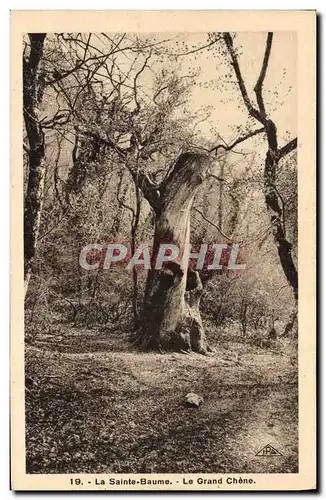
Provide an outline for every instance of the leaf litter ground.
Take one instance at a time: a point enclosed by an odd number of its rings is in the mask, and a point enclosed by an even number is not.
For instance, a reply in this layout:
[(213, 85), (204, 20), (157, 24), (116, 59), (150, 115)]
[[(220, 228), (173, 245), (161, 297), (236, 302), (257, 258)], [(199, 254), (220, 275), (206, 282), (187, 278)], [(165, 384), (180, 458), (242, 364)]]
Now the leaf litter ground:
[[(70, 329), (60, 337), (41, 334), (26, 346), (26, 467), (28, 473), (268, 473), (298, 472), (297, 399), (297, 361), (293, 344), (287, 340), (275, 344), (274, 350), (259, 348), (234, 340), (221, 340), (214, 346), (215, 352), (210, 356), (176, 354), (142, 353), (132, 349), (128, 342), (120, 336), (110, 337), (92, 330), (84, 331)], [(189, 408), (184, 403), (184, 396), (192, 391), (204, 398), (200, 408)], [(282, 454), (275, 456), (255, 456), (268, 443)]]

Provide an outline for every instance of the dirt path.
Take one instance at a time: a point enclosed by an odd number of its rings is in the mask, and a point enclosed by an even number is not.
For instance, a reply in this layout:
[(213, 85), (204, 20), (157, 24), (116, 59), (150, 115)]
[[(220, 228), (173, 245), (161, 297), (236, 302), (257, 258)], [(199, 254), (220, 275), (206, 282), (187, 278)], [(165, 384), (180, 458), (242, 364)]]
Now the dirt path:
[[(285, 347), (280, 346), (277, 352), (264, 351), (246, 346), (244, 355), (243, 345), (231, 343), (216, 346), (216, 352), (211, 356), (128, 352), (119, 345), (119, 350), (103, 349), (105, 342), (100, 343), (102, 349), (90, 353), (86, 346), (83, 353), (81, 342), (69, 341), (57, 349), (58, 343), (50, 340), (45, 346), (44, 339), (26, 350), (26, 371), (31, 380), (27, 395), (27, 472), (94, 472), (293, 472), (297, 471), (297, 399), (296, 366), (292, 353)], [(187, 408), (183, 403), (186, 392), (197, 392), (204, 400), (200, 408)], [(275, 456), (256, 456), (257, 451), (270, 444), (281, 453)]]

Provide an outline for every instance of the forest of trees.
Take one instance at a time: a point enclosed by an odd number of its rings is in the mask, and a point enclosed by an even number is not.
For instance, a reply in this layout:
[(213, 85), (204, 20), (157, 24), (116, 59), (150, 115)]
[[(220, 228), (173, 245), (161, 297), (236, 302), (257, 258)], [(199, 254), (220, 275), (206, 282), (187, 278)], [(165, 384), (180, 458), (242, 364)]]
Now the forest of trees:
[[(26, 338), (30, 340), (37, 334), (54, 331), (62, 324), (130, 334), (130, 340), (142, 349), (208, 352), (218, 334), (231, 334), (266, 345), (279, 337), (296, 335), (298, 287), (297, 266), (297, 189), (296, 136), (278, 132), (280, 110), (296, 84), (286, 79), (286, 61), (280, 74), (269, 67), (277, 34), (263, 34), (258, 72), (248, 78), (248, 62), (250, 55), (236, 33), (204, 33), (189, 41), (182, 35), (136, 35), (128, 33), (40, 33), (25, 35), (23, 57), (24, 152), (24, 258)], [(246, 264), (245, 270), (235, 271), (225, 268), (215, 271), (189, 269), (185, 273), (177, 263), (160, 271), (153, 269), (147, 273), (139, 265), (128, 271), (117, 265), (108, 270), (103, 269), (102, 253), (96, 256), (100, 263), (97, 269), (88, 272), (79, 265), (79, 253), (89, 243), (109, 244), (113, 242), (124, 243), (132, 254), (140, 243), (148, 242), (156, 253), (160, 243), (175, 243), (181, 246), (224, 243), (228, 244), (220, 262), (227, 260), (232, 242), (240, 245), (239, 261)], [(209, 103), (203, 97), (209, 94)]]

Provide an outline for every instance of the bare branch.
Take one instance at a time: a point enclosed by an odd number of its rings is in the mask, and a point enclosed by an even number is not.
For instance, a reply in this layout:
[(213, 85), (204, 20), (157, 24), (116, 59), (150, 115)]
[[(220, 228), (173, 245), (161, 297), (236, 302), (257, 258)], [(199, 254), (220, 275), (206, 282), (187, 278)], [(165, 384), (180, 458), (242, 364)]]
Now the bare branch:
[(119, 182), (116, 194), (117, 202), (118, 200), (119, 205), (131, 212), (133, 219), (135, 218), (135, 212), (133, 208), (126, 204), (124, 202), (120, 197), (120, 193), (123, 179), (123, 175), (121, 172), (121, 175), (119, 179)]
[(179, 57), (195, 53), (200, 51), (204, 49), (209, 47), (218, 42), (218, 39), (215, 39), (207, 44), (183, 53), (175, 54), (173, 54), (177, 57)]
[(220, 182), (226, 182), (224, 178), (219, 177), (214, 174), (210, 174), (206, 177), (208, 178), (212, 178), (210, 177), (214, 178)]
[(263, 62), (260, 73), (255, 86), (254, 89), (256, 96), (259, 109), (262, 118), (266, 118), (266, 112), (264, 102), (262, 95), (262, 90), (264, 82), (266, 75), (268, 65), (271, 51), (273, 37), (273, 33), (269, 31), (267, 38), (264, 57)]
[(262, 123), (265, 123), (261, 116), (259, 112), (253, 105), (248, 95), (246, 87), (240, 68), (237, 55), (234, 47), (232, 38), (230, 34), (226, 32), (223, 35), (224, 40), (229, 53), (240, 90), (243, 100), (248, 110), (249, 114), (255, 118)]
[(226, 151), (231, 151), (234, 147), (248, 139), (257, 135), (265, 132), (265, 127), (263, 127), (250, 132), (249, 132), (243, 136), (238, 138), (229, 145), (220, 144), (216, 146), (209, 151), (211, 153), (215, 151), (216, 155), (218, 150), (219, 149), (223, 149)]
[(140, 104), (138, 98), (138, 89), (137, 87), (138, 79), (145, 69), (150, 58), (151, 58), (152, 54), (152, 52), (150, 52), (148, 56), (146, 56), (145, 60), (139, 71), (136, 74), (134, 78), (133, 86), (134, 90), (134, 97), (136, 105), (136, 107), (134, 111), (132, 113), (133, 115), (138, 113), (140, 109)]
[(52, 85), (59, 82), (84, 67), (87, 67), (86, 64), (92, 61), (99, 64), (99, 67), (105, 63), (107, 59), (113, 55), (116, 52), (120, 50), (123, 51), (119, 47), (121, 43), (124, 38), (125, 34), (124, 34), (119, 41), (110, 51), (109, 53), (101, 55), (91, 55), (88, 57), (85, 56), (89, 47), (89, 40), (86, 44), (83, 59), (71, 69), (66, 71), (62, 73), (56, 74), (56, 76), (50, 80), (46, 81), (46, 85)]
[(153, 97), (153, 100), (156, 105), (158, 105), (158, 102), (156, 100), (157, 98), (160, 94), (162, 92), (167, 89), (168, 89), (168, 85), (164, 85), (164, 86), (160, 88), (160, 89), (156, 91)]
[(196, 212), (200, 214), (203, 219), (210, 224), (215, 228), (216, 228), (221, 235), (225, 238), (230, 241), (233, 241), (233, 239), (223, 233), (219, 226), (214, 223), (207, 218), (206, 217), (200, 210), (195, 207), (192, 208), (196, 211)]
[(285, 156), (297, 148), (297, 138), (296, 138), (287, 143), (286, 145), (279, 149), (279, 152), (280, 158), (286, 157)]
[(90, 42), (92, 35), (92, 33), (90, 33), (87, 40), (84, 51), (83, 61), (85, 61), (87, 54), (87, 50), (88, 52)]

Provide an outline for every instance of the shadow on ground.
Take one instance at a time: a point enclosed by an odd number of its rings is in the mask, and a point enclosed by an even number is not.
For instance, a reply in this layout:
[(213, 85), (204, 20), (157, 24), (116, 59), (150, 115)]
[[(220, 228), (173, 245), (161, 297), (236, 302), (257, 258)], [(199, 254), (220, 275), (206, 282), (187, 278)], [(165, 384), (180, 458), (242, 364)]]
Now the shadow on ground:
[[(102, 333), (74, 331), (67, 334), (60, 340), (54, 336), (41, 337), (26, 347), (26, 417), (27, 473), (148, 473), (152, 472), (187, 473), (194, 472), (227, 473), (285, 473), (298, 471), (297, 401), (297, 365), (294, 348), (289, 341), (277, 344), (274, 350), (257, 348), (232, 341), (217, 344), (212, 356), (131, 352), (129, 344), (121, 337), (114, 339)], [(183, 400), (187, 392), (197, 392), (204, 400), (199, 409), (186, 407)], [(277, 449), (281, 455), (269, 456), (255, 456), (268, 443)]]

